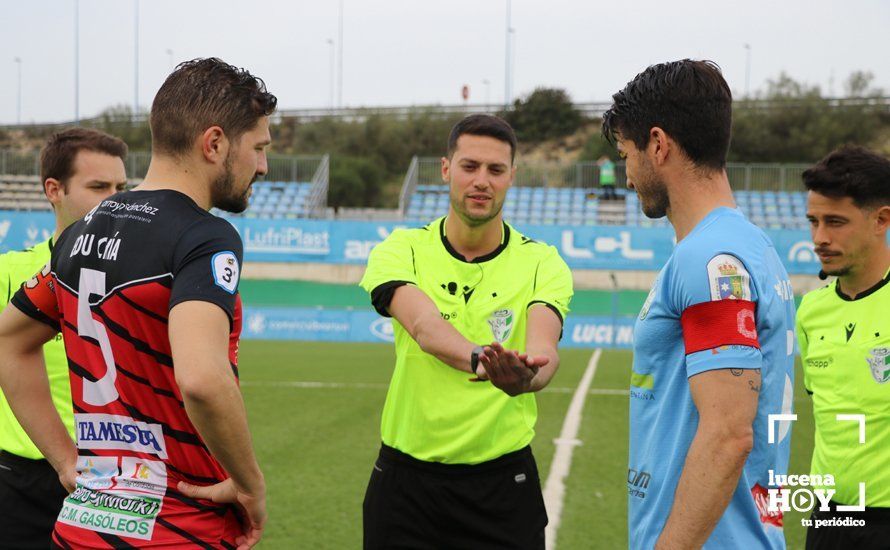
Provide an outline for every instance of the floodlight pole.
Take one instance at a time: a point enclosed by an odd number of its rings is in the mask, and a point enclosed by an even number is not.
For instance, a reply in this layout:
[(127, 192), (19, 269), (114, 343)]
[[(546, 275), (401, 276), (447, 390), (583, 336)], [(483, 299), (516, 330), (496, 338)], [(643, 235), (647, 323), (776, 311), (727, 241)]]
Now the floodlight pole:
[(22, 88), (22, 61), (20, 57), (15, 57), (13, 61), (17, 64), (18, 82), (17, 105), (17, 124), (21, 124), (21, 110)]
[(133, 120), (135, 120), (139, 112), (139, 0), (135, 0), (134, 9), (134, 97)]
[(490, 81), (487, 79), (483, 79), (482, 82), (485, 87), (485, 103), (486, 105), (490, 105)]
[(338, 106), (342, 108), (343, 106), (343, 58), (344, 40), (343, 36), (344, 30), (344, 0), (340, 0), (339, 5), (339, 30), (338, 43), (339, 47), (338, 54)]
[(511, 65), (510, 61), (511, 57), (511, 35), (512, 31), (511, 20), (511, 0), (506, 0), (506, 19), (505, 42), (505, 82), (504, 103), (505, 107), (510, 107), (512, 91), (511, 90)]
[(329, 106), (333, 111), (334, 105), (335, 81), (335, 44), (333, 38), (328, 38), (326, 41), (329, 46), (329, 56), (330, 60), (329, 73)]
[(79, 124), (80, 120), (79, 113), (79, 0), (75, 0), (74, 29), (74, 44), (75, 78), (74, 88), (75, 110), (75, 123)]
[(745, 82), (745, 95), (746, 99), (750, 99), (750, 79), (751, 57), (751, 49), (750, 44), (746, 43), (745, 42), (744, 47), (746, 51), (746, 59)]

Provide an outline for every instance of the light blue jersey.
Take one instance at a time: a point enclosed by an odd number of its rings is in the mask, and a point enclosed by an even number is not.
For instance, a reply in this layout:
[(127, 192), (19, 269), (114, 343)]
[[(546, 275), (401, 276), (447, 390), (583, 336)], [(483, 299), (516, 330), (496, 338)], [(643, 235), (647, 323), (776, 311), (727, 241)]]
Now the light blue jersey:
[[(793, 392), (794, 304), (789, 278), (769, 238), (737, 210), (720, 207), (711, 212), (677, 246), (655, 282), (635, 325), (633, 371), (630, 390), (630, 445), (628, 477), (629, 539), (631, 550), (653, 548), (668, 519), (689, 447), (697, 429), (699, 416), (692, 399), (688, 378), (715, 369), (761, 369), (762, 383), (754, 427), (754, 445), (728, 507), (703, 548), (708, 549), (785, 549), (781, 513), (766, 511), (770, 472), (786, 474), (790, 448), (790, 423), (784, 421), (776, 426), (776, 443), (768, 444), (768, 414), (791, 413)], [(680, 317), (688, 308), (720, 300), (744, 300), (755, 303), (746, 329), (739, 316), (737, 336), (755, 337), (761, 349), (750, 345), (726, 345), (687, 354), (685, 342), (694, 339), (713, 339), (713, 335), (684, 333)], [(701, 479), (703, 472), (692, 472)]]

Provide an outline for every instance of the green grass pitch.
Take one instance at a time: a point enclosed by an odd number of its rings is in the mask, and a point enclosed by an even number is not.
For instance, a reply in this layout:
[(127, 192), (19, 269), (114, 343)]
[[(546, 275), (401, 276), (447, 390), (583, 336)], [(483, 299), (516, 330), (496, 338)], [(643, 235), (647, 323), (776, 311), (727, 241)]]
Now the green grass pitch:
[[(351, 549), (361, 547), (361, 505), (366, 485), (379, 445), (379, 420), (394, 360), (392, 345), (292, 342), (242, 341), (240, 356), (240, 373), (255, 446), (267, 480), (269, 520), (261, 548)], [(626, 506), (627, 434), (628, 396), (590, 393), (586, 399), (579, 435), (582, 444), (575, 448), (557, 541), (560, 550), (627, 548)], [(573, 394), (589, 361), (591, 350), (561, 350), (561, 369), (549, 388), (538, 395), (539, 420), (533, 445), (543, 483), (546, 479), (554, 451), (553, 441), (558, 435)], [(793, 427), (791, 471), (807, 473), (813, 442), (812, 408), (798, 371), (794, 406), (799, 418)], [(624, 351), (604, 351), (591, 388), (627, 389), (632, 354)], [(800, 524), (801, 514), (791, 513), (785, 517), (785, 531), (789, 549), (803, 548), (805, 531)]]

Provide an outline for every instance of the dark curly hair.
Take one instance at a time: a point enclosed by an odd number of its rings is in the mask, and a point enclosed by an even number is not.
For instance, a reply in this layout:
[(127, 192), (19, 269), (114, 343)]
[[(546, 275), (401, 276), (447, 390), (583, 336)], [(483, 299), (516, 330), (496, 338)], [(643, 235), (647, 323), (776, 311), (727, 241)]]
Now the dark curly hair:
[(802, 179), (806, 189), (834, 199), (850, 197), (858, 208), (872, 208), (890, 205), (890, 160), (861, 146), (845, 146), (831, 152), (812, 167), (803, 172)]
[(182, 63), (169, 75), (154, 98), (150, 118), (153, 150), (176, 156), (183, 154), (190, 148), (195, 138), (211, 126), (220, 126), (230, 141), (236, 140), (246, 132), (254, 128), (260, 118), (272, 114), (277, 107), (277, 98), (266, 90), (265, 83), (245, 70), (228, 64), (217, 58), (200, 58)]
[(698, 166), (713, 169), (724, 169), (730, 141), (732, 94), (718, 66), (715, 62), (685, 59), (650, 66), (628, 83), (624, 89), (613, 95), (613, 105), (603, 115), (603, 136), (614, 145), (617, 136), (633, 142), (637, 149), (642, 150), (648, 146), (651, 128), (659, 127), (674, 139), (690, 159)]

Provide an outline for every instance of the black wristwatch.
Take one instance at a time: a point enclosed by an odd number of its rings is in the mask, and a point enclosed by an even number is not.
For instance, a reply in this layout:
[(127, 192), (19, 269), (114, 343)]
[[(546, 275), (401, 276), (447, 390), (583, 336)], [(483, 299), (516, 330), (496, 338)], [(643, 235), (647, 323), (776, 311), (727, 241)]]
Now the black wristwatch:
[(479, 356), (484, 353), (484, 349), (482, 346), (478, 346), (472, 350), (471, 354), (470, 363), (472, 372), (475, 376), (476, 372), (476, 369), (478, 365), (479, 361)]

